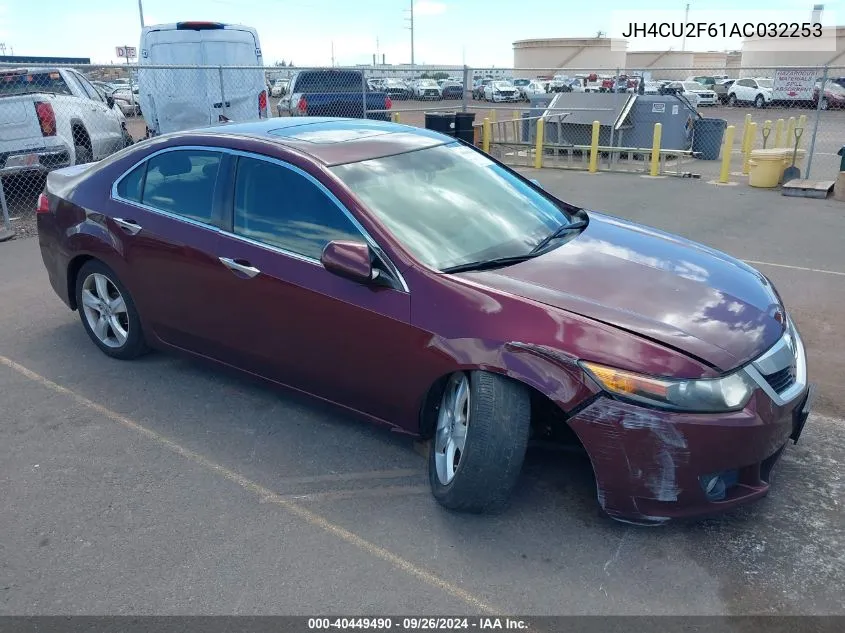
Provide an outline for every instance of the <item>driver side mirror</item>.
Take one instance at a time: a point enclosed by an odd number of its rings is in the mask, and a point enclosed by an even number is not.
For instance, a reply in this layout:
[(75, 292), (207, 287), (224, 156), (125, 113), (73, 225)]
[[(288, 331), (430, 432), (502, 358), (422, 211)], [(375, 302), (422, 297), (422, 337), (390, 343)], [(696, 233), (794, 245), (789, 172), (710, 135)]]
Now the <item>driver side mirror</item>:
[(366, 243), (357, 241), (335, 240), (329, 242), (323, 249), (320, 260), (325, 269), (339, 276), (362, 283), (372, 282), (378, 275), (378, 271), (373, 268), (370, 248)]
[(115, 101), (112, 95), (106, 95), (106, 101), (107, 105), (110, 109), (115, 107)]

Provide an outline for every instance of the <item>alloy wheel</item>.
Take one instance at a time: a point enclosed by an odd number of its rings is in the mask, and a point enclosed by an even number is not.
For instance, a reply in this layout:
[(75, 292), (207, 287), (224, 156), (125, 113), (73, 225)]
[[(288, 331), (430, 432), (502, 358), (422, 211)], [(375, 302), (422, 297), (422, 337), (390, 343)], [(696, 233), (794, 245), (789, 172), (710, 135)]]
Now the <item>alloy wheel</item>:
[(435, 462), (437, 475), (441, 484), (447, 485), (453, 480), (460, 465), (462, 455), (465, 451), (467, 432), (470, 419), (470, 389), (468, 377), (463, 373), (456, 373), (449, 379), (442, 399), (438, 417), (435, 438)]
[(125, 300), (116, 286), (106, 275), (99, 273), (92, 273), (87, 276), (83, 283), (81, 296), (82, 300), (82, 308), (90, 329), (100, 342), (111, 348), (119, 348), (126, 343), (129, 332), (129, 317)]

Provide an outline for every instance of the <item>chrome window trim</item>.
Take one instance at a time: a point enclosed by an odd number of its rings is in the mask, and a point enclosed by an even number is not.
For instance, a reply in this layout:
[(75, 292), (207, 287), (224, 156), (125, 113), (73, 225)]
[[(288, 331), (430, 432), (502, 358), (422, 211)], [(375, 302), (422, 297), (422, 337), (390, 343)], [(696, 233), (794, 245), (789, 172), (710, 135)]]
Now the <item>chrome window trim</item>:
[(312, 175), (300, 168), (275, 158), (251, 152), (216, 146), (183, 145), (160, 149), (139, 160), (119, 175), (112, 184), (110, 197), (114, 200), (196, 226), (213, 230), (222, 235), (236, 238), (240, 240), (293, 258), (322, 266), (321, 262), (317, 259), (273, 245), (267, 244), (251, 238), (228, 231), (214, 225), (201, 222), (167, 211), (121, 197), (117, 192), (118, 184), (140, 165), (161, 154), (174, 151), (193, 150), (216, 152), (266, 161), (291, 170), (304, 177), (313, 184), (336, 205), (343, 215), (347, 217), (375, 253), (401, 285), (400, 292), (409, 293), (409, 288), (403, 276), (392, 261), (357, 219), (329, 189)]
[[(787, 405), (803, 393), (807, 385), (807, 372), (805, 348), (801, 338), (791, 319), (787, 318), (787, 326), (784, 335), (768, 350), (744, 368), (747, 375), (779, 406)], [(769, 385), (764, 376), (789, 367), (793, 362), (795, 366), (795, 380), (791, 386), (779, 394)]]

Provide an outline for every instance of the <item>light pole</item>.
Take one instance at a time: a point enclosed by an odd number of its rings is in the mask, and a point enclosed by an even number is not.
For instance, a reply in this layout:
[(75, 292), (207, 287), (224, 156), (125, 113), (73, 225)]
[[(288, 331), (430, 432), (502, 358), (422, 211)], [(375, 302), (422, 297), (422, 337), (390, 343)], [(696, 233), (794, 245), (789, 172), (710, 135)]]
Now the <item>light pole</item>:
[(414, 0), (411, 0), (409, 12), (410, 12), (410, 17), (405, 19), (410, 22), (410, 26), (405, 28), (409, 28), (411, 32), (411, 66), (414, 66)]
[(139, 12), (140, 24), (142, 28), (145, 26), (144, 21), (143, 8), (142, 4), (142, 0), (138, 0), (138, 8)]

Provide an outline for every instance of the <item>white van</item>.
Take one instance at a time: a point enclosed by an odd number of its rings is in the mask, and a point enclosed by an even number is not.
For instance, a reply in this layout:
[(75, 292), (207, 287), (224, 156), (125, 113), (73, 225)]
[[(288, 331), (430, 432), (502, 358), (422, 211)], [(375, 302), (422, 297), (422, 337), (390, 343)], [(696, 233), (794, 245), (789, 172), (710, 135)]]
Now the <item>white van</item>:
[[(213, 22), (181, 22), (173, 24), (147, 26), (142, 29), (138, 75), (139, 97), (149, 136), (211, 125), (225, 121), (242, 122), (267, 118), (267, 89), (258, 34), (254, 28)], [(144, 68), (150, 66), (178, 66), (182, 68)]]

